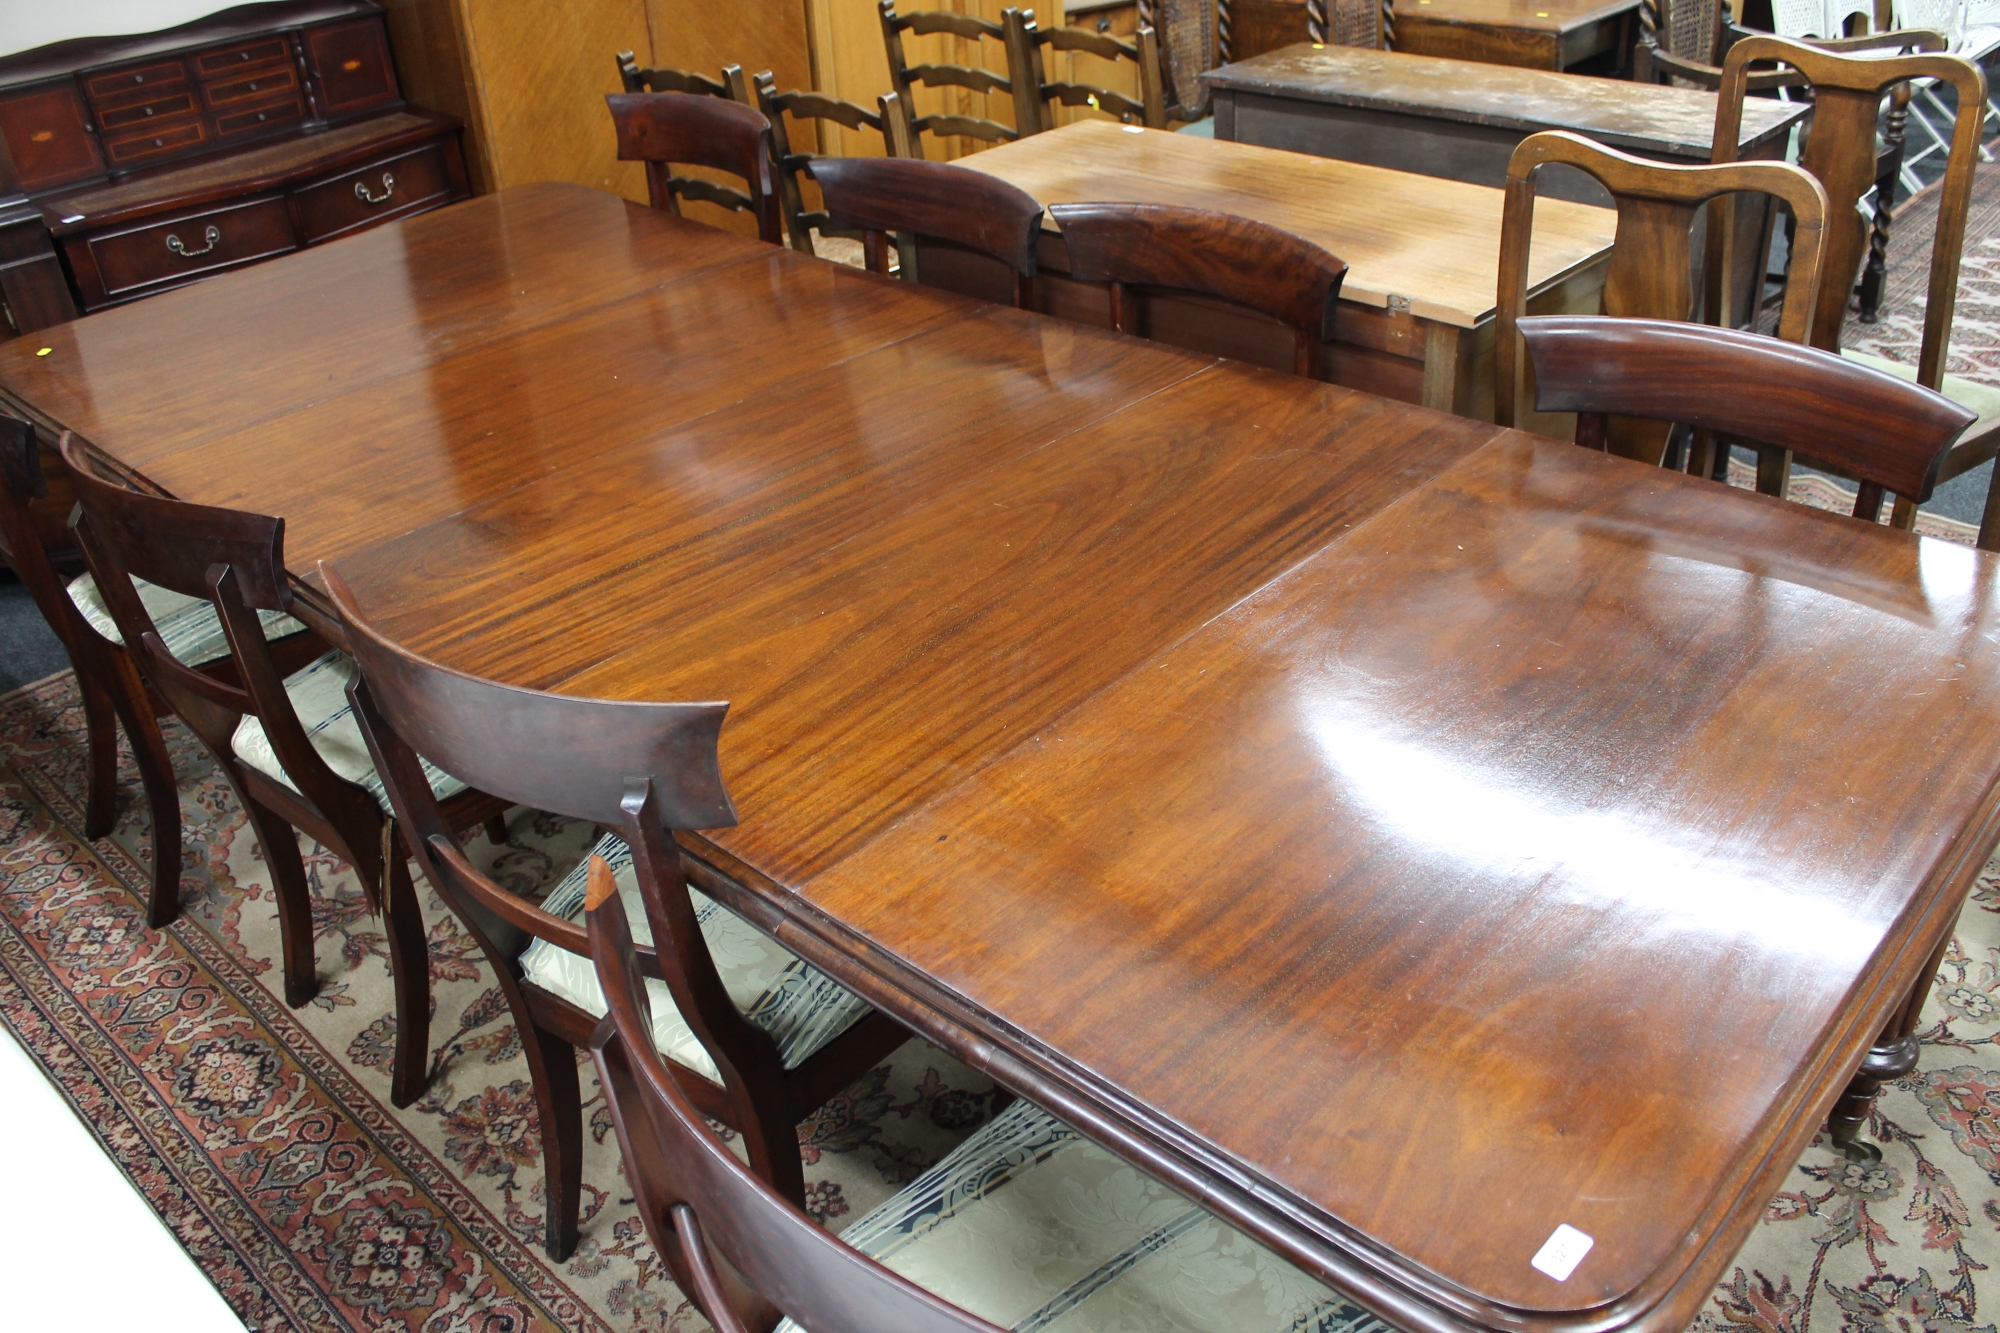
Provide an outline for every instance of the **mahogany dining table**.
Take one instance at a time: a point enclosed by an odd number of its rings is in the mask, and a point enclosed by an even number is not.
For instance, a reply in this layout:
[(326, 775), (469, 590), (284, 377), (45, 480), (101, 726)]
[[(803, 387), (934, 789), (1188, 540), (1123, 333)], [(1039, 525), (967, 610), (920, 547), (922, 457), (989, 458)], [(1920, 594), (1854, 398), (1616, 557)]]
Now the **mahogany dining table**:
[(0, 400), (50, 432), (70, 428), (139, 487), (282, 516), (299, 609), (337, 637), (315, 569), (332, 561), (383, 630), (436, 661), (522, 686), (615, 698), (731, 700), (721, 756), (742, 822), (686, 839), (699, 882), (876, 1004), (1408, 1330), (1679, 1330), (1691, 1319), (1939, 943), (2000, 833), (1996, 557), (1455, 416), (849, 270), (568, 185), (514, 188), (0, 346)]

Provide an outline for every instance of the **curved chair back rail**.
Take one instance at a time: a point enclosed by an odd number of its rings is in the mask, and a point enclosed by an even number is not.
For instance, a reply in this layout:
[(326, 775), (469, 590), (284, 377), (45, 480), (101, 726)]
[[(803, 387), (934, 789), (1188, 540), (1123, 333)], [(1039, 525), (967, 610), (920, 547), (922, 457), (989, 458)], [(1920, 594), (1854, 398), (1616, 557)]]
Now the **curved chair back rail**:
[[(681, 198), (705, 201), (735, 211), (748, 211), (758, 220), (760, 238), (774, 244), (782, 243), (782, 225), (773, 175), (769, 122), (756, 107), (724, 98), (673, 93), (623, 93), (605, 95), (616, 133), (618, 160), (645, 162), (651, 205), (679, 215)], [(741, 191), (700, 178), (674, 175), (671, 163), (725, 171), (745, 180), (746, 189)]]
[(1332, 339), (1337, 299), (1348, 265), (1313, 243), (1267, 224), (1227, 213), (1162, 204), (1085, 202), (1053, 204), (1048, 211), (1062, 231), (1075, 280), (1112, 283), (1113, 326), (1126, 332), (1131, 319), (1125, 287), (1134, 284), (1196, 292), (1257, 310), (1287, 324), (1295, 332), (1297, 373), (1310, 374), (1312, 344)]
[(884, 232), (942, 240), (984, 254), (1008, 266), (1016, 275), (1016, 304), (1026, 309), (1036, 269), (1042, 207), (1032, 196), (997, 178), (948, 164), (915, 159), (845, 158), (816, 160), (808, 166), (824, 197), (831, 227), (867, 234), (870, 268), (886, 272), (886, 250), (880, 241)]
[(645, 68), (638, 66), (634, 51), (617, 52), (616, 62), (624, 91), (631, 93), (681, 93), (714, 96), (747, 104), (751, 101), (748, 83), (741, 65), (733, 64), (723, 67), (720, 80), (695, 71), (667, 67)]
[(1523, 317), (1518, 326), (1536, 368), (1538, 409), (1580, 413), (1578, 444), (1602, 448), (1605, 416), (1612, 413), (1687, 424), (1822, 459), (1862, 481), (1855, 514), (1874, 522), (1885, 491), (1920, 503), (1930, 497), (1945, 452), (1975, 418), (1973, 413), (1930, 390), (1820, 350), (1754, 334), (1683, 322), (1579, 316)]
[(592, 865), (587, 917), (591, 952), (609, 1011), (590, 1042), (630, 1180), (649, 1235), (679, 1284), (720, 1333), (741, 1333), (772, 1326), (781, 1310), (819, 1333), (999, 1333), (998, 1329), (900, 1277), (837, 1240), (745, 1168), (704, 1125), (649, 1040), (651, 1017), (624, 907), (601, 860)]
[[(1600, 182), (1613, 197), (1618, 219), (1603, 289), (1602, 314), (1619, 317), (1687, 320), (1695, 313), (1690, 232), (1698, 212), (1712, 199), (1738, 192), (1771, 194), (1791, 207), (1797, 226), (1778, 334), (1789, 341), (1803, 343), (1821, 282), (1826, 192), (1808, 172), (1787, 163), (1769, 162), (1674, 166), (1637, 158), (1564, 131), (1542, 131), (1521, 140), (1510, 159), (1504, 198), (1496, 308), (1495, 420), (1504, 427), (1514, 425), (1521, 359), (1516, 323), (1526, 312), (1528, 259), (1531, 247), (1537, 170), (1554, 162), (1575, 166)], [(1661, 428), (1614, 422), (1614, 451), (1658, 463), (1665, 448), (1666, 432)]]
[[(1856, 207), (1877, 181), (1877, 126), (1883, 95), (1906, 81), (1933, 80), (1953, 87), (1958, 104), (1940, 197), (1917, 381), (1935, 390), (1941, 386), (1957, 291), (1965, 230), (1987, 103), (1987, 80), (1979, 67), (1963, 57), (1937, 53), (1860, 56), (1772, 36), (1750, 36), (1735, 42), (1725, 60), (1718, 102), (1714, 161), (1733, 161), (1752, 62), (1779, 62), (1796, 72), (1813, 89), (1813, 115), (1798, 164), (1820, 182), (1827, 195), (1825, 275), (1806, 341), (1817, 347), (1836, 351), (1849, 300), (1868, 247), (1869, 224)], [(1911, 44), (1931, 44), (1933, 33), (1893, 34)], [(1722, 228), (1710, 227), (1710, 256), (1719, 254)]]

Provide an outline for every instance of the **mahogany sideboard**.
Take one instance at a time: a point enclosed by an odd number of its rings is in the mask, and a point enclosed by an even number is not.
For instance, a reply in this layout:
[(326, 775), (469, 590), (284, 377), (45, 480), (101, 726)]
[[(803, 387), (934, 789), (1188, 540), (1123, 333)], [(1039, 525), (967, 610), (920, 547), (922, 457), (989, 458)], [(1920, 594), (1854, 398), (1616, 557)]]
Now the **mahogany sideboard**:
[(185, 25), (149, 34), (65, 41), (0, 59), (0, 301), (15, 334), (156, 293), (469, 196), (456, 119), (408, 106), (401, 95), (380, 6), (369, 0), (280, 0), (232, 8)]

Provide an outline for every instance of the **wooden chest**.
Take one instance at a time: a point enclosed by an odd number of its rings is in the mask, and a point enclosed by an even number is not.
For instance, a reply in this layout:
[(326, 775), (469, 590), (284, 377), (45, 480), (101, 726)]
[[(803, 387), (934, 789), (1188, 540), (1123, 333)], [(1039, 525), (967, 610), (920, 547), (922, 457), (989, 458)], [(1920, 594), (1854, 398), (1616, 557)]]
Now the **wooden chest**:
[(370, 0), (282, 0), (238, 7), (158, 34), (64, 42), (0, 59), (0, 293), (15, 331), (159, 292), (468, 195), (455, 119), (407, 107), (400, 94), (381, 9)]

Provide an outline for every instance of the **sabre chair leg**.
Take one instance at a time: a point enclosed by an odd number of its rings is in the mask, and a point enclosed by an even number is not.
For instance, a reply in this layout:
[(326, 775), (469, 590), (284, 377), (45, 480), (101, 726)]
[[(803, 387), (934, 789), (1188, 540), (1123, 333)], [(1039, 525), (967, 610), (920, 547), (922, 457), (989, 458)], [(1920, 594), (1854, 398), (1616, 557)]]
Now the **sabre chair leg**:
[(298, 1009), (310, 1001), (318, 990), (310, 894), (294, 828), (287, 820), (246, 797), (244, 803), (272, 874), (279, 915), (285, 1000), (289, 1007)]
[(391, 1081), (391, 1104), (406, 1108), (420, 1096), (428, 1080), (430, 1013), (429, 957), (423, 919), (401, 840), (390, 827), (384, 876), (383, 911), (395, 994), (396, 1032)]
[(77, 678), (85, 720), (87, 752), (87, 798), (83, 832), (87, 839), (95, 840), (109, 835), (115, 823), (118, 767), (117, 760), (117, 718), (110, 694), (89, 672), (77, 671)]
[(568, 1041), (536, 1025), (524, 1043), (529, 1055), (540, 1123), (545, 1174), (545, 1251), (552, 1260), (563, 1263), (573, 1253), (578, 1239), (581, 1190), (582, 1120), (580, 1085), (576, 1065), (576, 1050)]
[(148, 908), (148, 924), (157, 929), (169, 924), (178, 915), (183, 854), (180, 798), (173, 766), (156, 716), (134, 672), (130, 683), (134, 688), (112, 696), (120, 713), (144, 790), (152, 823), (153, 880)]

